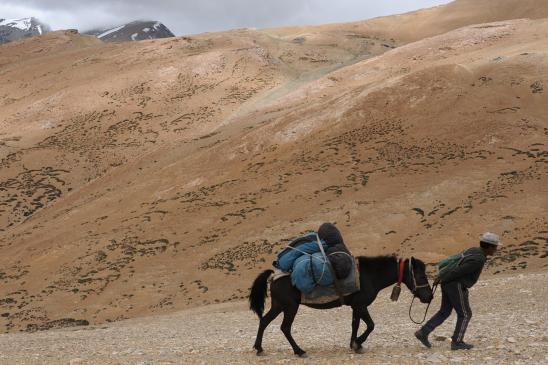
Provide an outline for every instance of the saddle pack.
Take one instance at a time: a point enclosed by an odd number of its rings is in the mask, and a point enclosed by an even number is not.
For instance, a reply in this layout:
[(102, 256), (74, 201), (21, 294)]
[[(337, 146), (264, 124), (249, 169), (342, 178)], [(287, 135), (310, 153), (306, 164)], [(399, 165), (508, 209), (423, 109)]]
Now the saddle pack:
[(339, 285), (338, 280), (342, 280), (348, 277), (355, 265), (353, 258), (349, 251), (345, 246), (340, 233), (334, 225), (329, 223), (323, 223), (317, 232), (311, 232), (297, 238), (290, 242), (288, 246), (278, 253), (277, 258), (273, 263), (274, 267), (291, 275), (292, 284), (303, 293), (311, 293), (316, 287), (326, 287), (332, 285)]

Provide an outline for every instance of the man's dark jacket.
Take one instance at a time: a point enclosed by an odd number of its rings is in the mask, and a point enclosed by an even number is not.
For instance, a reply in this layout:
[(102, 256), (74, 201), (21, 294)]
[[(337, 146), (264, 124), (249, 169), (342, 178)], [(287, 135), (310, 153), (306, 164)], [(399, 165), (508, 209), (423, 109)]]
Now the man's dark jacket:
[(487, 258), (480, 247), (473, 247), (464, 251), (464, 258), (458, 267), (449, 273), (447, 278), (444, 281), (444, 283), (454, 282), (459, 282), (467, 288), (472, 287), (478, 280)]

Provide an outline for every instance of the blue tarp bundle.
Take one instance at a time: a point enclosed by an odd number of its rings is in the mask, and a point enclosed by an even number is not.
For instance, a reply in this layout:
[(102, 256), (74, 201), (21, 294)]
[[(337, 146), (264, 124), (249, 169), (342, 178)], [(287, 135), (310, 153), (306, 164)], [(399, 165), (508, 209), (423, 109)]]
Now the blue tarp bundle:
[[(277, 259), (274, 263), (274, 266), (283, 271), (291, 273), (292, 284), (303, 293), (310, 293), (317, 285), (326, 286), (333, 283), (333, 279), (328, 266), (331, 263), (323, 257), (317, 242), (317, 237), (315, 232), (311, 232), (291, 242), (288, 247), (278, 254)], [(325, 252), (329, 248), (322, 239), (321, 242)]]
[(292, 284), (303, 293), (308, 294), (317, 286), (327, 286), (333, 284), (333, 278), (329, 267), (330, 263), (328, 259), (325, 258), (321, 252), (317, 252), (310, 255), (303, 255), (296, 259), (294, 263), (291, 275)]
[[(345, 244), (339, 231), (332, 223), (325, 223), (320, 226), (317, 235), (316, 232), (311, 232), (295, 239), (289, 245), (277, 255), (277, 260), (272, 264), (277, 268), (285, 272), (291, 273), (292, 284), (305, 294), (310, 293), (315, 287), (332, 285), (334, 281), (331, 272), (329, 265), (331, 265), (335, 274), (339, 280), (345, 279), (352, 271), (354, 264), (350, 253)], [(326, 261), (321, 252), (317, 242), (319, 235), (322, 246), (329, 259)]]
[[(305, 235), (290, 243), (289, 246), (296, 249), (287, 248), (282, 251), (278, 254), (277, 259), (274, 263), (274, 266), (285, 272), (290, 272), (292, 271), (295, 260), (306, 253), (307, 254), (312, 254), (320, 251), (317, 241), (315, 231)], [(326, 245), (322, 240), (322, 244), (325, 250), (328, 249)]]

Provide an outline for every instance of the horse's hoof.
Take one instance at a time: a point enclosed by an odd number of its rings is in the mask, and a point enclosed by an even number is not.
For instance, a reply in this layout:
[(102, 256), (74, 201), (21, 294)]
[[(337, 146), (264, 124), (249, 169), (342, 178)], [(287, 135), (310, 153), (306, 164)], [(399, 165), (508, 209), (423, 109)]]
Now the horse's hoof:
[(361, 345), (356, 342), (352, 342), (351, 347), (354, 352), (359, 354), (363, 354), (365, 351), (365, 350), (362, 345)]
[(307, 358), (308, 356), (309, 355), (305, 352), (301, 352), (303, 353), (297, 353), (296, 355), (300, 357), (301, 358)]
[(259, 351), (259, 349), (256, 353), (257, 356), (266, 356), (266, 353), (262, 350)]

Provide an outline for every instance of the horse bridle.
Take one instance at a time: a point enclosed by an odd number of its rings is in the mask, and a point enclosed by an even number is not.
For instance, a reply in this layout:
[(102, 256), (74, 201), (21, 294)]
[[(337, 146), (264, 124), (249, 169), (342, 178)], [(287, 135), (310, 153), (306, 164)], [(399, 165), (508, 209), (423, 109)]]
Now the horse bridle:
[(413, 258), (412, 256), (409, 260), (409, 269), (410, 275), (412, 279), (413, 287), (412, 292), (416, 297), (416, 291), (421, 288), (425, 287), (429, 287), (429, 285), (427, 281), (425, 284), (417, 285), (416, 279), (414, 274), (413, 265)]
[[(423, 319), (421, 322), (418, 322), (413, 319), (411, 315), (412, 308), (414, 301), (417, 296), (416, 291), (421, 288), (425, 287), (429, 287), (428, 280), (425, 284), (419, 285), (417, 285), (417, 284), (414, 273), (413, 266), (413, 260), (412, 256), (409, 260), (409, 269), (413, 284), (413, 288), (412, 291), (413, 295), (414, 295), (409, 308), (409, 317), (413, 323), (417, 324), (421, 324), (425, 321), (428, 310), (430, 306), (431, 302), (427, 305)], [(437, 288), (436, 284), (433, 290), (432, 294), (433, 296)]]
[[(417, 295), (416, 293), (418, 289), (425, 287), (429, 287), (429, 285), (427, 281), (425, 284), (417, 285), (416, 279), (414, 274), (413, 265), (413, 259), (412, 257), (408, 260), (409, 262), (409, 269), (408, 267), (410, 277), (411, 277), (413, 286), (411, 290), (415, 297)], [(403, 280), (403, 269), (405, 262), (406, 261), (401, 259), (399, 260), (398, 269), (398, 286)]]

